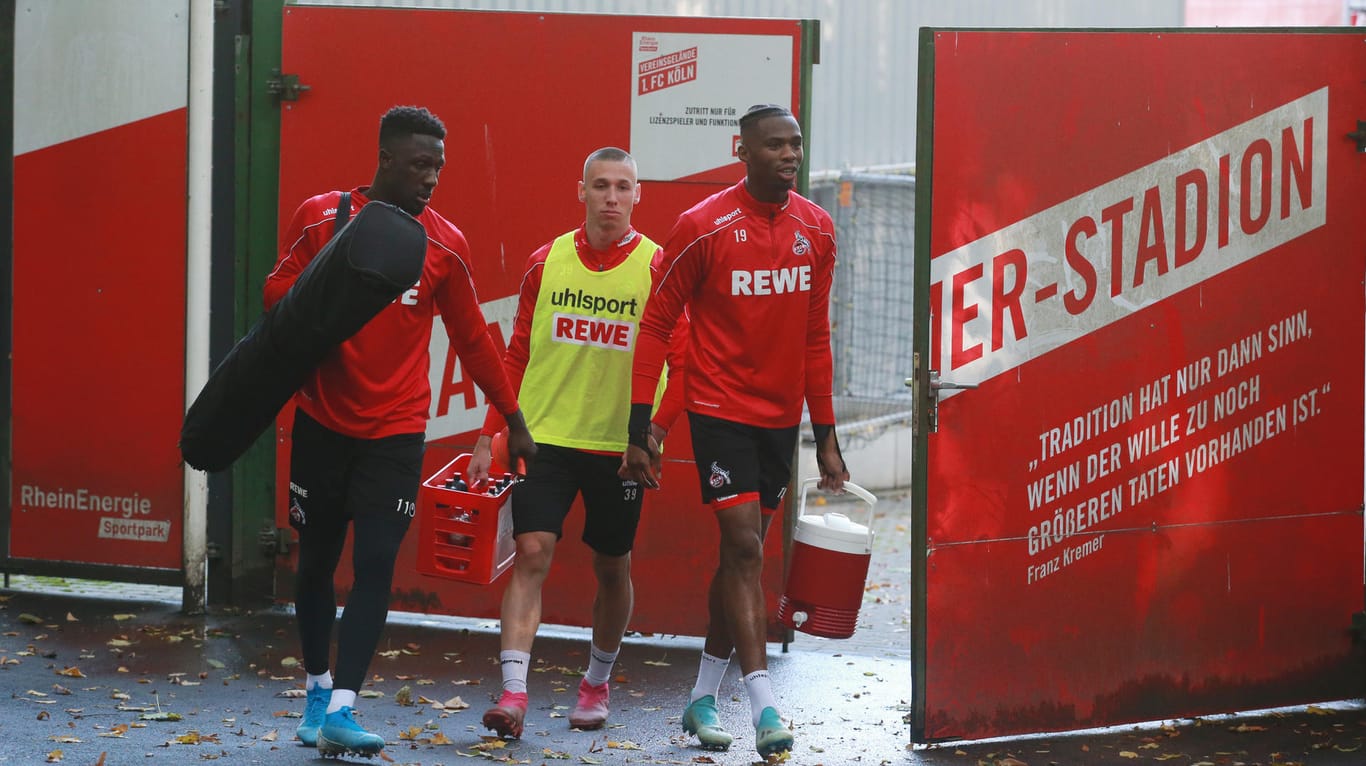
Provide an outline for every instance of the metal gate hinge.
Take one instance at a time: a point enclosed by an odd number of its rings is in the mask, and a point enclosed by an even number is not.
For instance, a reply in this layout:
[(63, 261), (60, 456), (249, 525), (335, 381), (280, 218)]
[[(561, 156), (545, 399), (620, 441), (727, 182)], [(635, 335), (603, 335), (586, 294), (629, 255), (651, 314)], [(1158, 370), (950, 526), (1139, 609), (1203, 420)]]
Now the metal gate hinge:
[(284, 74), (277, 68), (272, 68), (270, 77), (266, 80), (267, 90), (270, 95), (274, 96), (280, 101), (297, 101), (302, 93), (311, 90), (311, 86), (301, 83), (297, 74)]
[(258, 540), (264, 555), (268, 557), (287, 555), (291, 544), (290, 530), (286, 528), (276, 528), (268, 524), (259, 533)]
[(1346, 137), (1353, 139), (1356, 143), (1356, 148), (1359, 153), (1366, 153), (1366, 121), (1357, 120), (1357, 131), (1346, 134)]

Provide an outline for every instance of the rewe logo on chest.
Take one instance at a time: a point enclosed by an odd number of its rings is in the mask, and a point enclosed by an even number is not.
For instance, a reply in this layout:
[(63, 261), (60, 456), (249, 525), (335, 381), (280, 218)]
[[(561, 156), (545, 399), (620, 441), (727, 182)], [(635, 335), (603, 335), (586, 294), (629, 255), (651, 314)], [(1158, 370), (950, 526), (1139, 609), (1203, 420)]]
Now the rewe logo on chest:
[(810, 264), (784, 268), (752, 270), (732, 270), (731, 275), (731, 294), (736, 296), (743, 295), (768, 295), (810, 291)]

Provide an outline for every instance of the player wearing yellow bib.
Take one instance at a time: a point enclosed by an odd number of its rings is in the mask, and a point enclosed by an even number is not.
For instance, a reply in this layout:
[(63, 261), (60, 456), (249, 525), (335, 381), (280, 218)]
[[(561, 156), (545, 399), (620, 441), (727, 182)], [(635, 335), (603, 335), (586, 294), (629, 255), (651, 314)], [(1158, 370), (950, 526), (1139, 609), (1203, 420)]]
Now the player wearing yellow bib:
[[(504, 363), (529, 427), (538, 440), (537, 458), (512, 496), (516, 556), (501, 605), (502, 696), (483, 716), (483, 724), (505, 738), (521, 736), (528, 703), (526, 682), (532, 645), (541, 618), (541, 593), (565, 519), (577, 494), (582, 493), (585, 511), (583, 540), (593, 551), (593, 567), (597, 582), (589, 666), (568, 722), (575, 728), (598, 729), (609, 715), (609, 677), (634, 606), (629, 559), (642, 507), (642, 486), (618, 476), (627, 429), (633, 353), (640, 319), (652, 287), (652, 264), (659, 246), (631, 228), (631, 213), (640, 196), (635, 162), (624, 150), (608, 147), (589, 154), (577, 192), (586, 210), (585, 224), (538, 249), (530, 258), (521, 285), (516, 319)], [(491, 461), (491, 436), (504, 426), (497, 409), (490, 408), (469, 466), (471, 481), (486, 477)], [(653, 419), (652, 438), (660, 442), (682, 405), (680, 387), (672, 384)]]

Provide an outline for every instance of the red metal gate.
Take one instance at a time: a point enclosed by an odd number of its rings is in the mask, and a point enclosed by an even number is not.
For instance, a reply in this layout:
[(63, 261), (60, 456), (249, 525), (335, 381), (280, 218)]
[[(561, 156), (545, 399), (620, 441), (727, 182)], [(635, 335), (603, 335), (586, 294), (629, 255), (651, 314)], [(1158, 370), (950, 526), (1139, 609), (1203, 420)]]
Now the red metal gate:
[[(280, 195), (282, 222), (304, 198), (321, 191), (367, 183), (373, 172), (378, 117), (395, 103), (429, 106), (447, 124), (447, 163), (433, 205), (463, 229), (472, 247), (476, 280), (487, 319), (504, 338), (510, 333), (522, 267), (535, 248), (582, 221), (583, 210), (574, 193), (585, 155), (603, 145), (629, 149), (639, 162), (643, 193), (632, 223), (661, 242), (680, 212), (744, 175), (733, 154), (734, 118), (755, 100), (787, 100), (800, 112), (803, 24), (793, 20), (683, 18), (360, 8), (285, 7), (282, 64), (311, 88), (297, 102), (285, 104), (282, 119)], [(702, 509), (683, 419), (667, 445), (666, 487), (648, 498), (634, 550), (635, 631), (698, 635), (705, 631), (705, 584), (715, 564), (717, 533), (710, 514)], [(447, 352), (445, 329), (436, 323), (432, 343), (433, 408), (424, 476), (434, 473), (474, 440), (486, 403)], [(416, 534), (409, 534), (400, 554), (393, 587), (398, 608), (479, 617), (496, 616), (504, 580), (484, 588), (423, 576), (415, 571)], [(581, 626), (591, 619), (591, 556), (579, 542), (582, 513), (572, 512), (553, 575), (544, 587), (544, 622)], [(277, 520), (285, 527), (289, 414), (278, 430)], [(768, 539), (766, 581), (773, 613), (782, 576), (782, 536)], [(410, 57), (387, 56), (384, 66), (338, 63), (373, 50), (410, 50)], [(284, 562), (277, 592), (290, 597), (292, 562)], [(338, 581), (349, 585), (349, 570)]]
[(918, 280), (920, 357), (946, 381), (978, 387), (941, 392), (937, 431), (922, 438), (926, 483), (917, 529), (919, 608), (915, 634), (914, 739), (925, 741), (1068, 729), (1360, 695), (1349, 627), (1362, 602), (1363, 392), (1363, 268), (1366, 167), (1357, 120), (1366, 119), (1366, 46), (1359, 31), (1228, 33), (1005, 32), (925, 30), (922, 41)]

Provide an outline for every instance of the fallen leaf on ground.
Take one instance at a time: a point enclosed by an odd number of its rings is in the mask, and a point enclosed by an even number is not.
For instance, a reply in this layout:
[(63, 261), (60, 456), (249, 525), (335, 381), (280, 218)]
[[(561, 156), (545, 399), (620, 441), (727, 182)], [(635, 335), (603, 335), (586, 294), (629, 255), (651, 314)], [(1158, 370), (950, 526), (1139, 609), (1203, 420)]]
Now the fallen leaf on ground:
[(266, 742), (273, 742), (277, 741), (278, 737), (278, 730), (273, 729), (260, 737), (259, 740)]
[(124, 621), (134, 619), (136, 618), (136, 614), (126, 613), (113, 614), (113, 619), (117, 621)]
[(79, 678), (85, 678), (86, 676), (77, 666), (72, 666), (56, 672), (63, 676)]
[(183, 720), (180, 714), (172, 712), (158, 712), (156, 713), (145, 713), (139, 716), (139, 720), (156, 721), (166, 721), (173, 722)]
[(46, 761), (50, 763), (59, 762), (63, 759), (63, 751), (59, 749), (49, 752)]
[[(21, 623), (30, 624), (42, 624), (43, 620), (39, 617), (28, 613), (21, 613), (18, 618)], [(60, 751), (54, 751), (58, 753), (60, 758)]]

